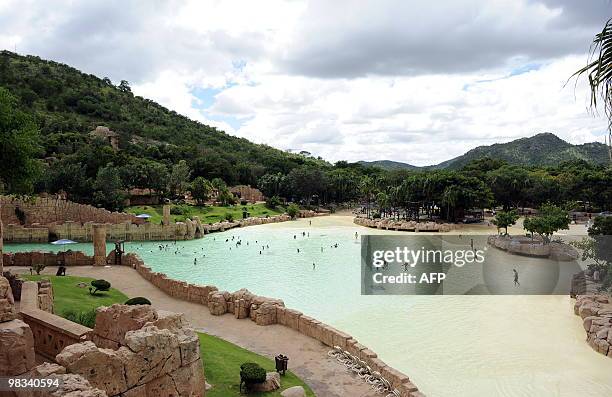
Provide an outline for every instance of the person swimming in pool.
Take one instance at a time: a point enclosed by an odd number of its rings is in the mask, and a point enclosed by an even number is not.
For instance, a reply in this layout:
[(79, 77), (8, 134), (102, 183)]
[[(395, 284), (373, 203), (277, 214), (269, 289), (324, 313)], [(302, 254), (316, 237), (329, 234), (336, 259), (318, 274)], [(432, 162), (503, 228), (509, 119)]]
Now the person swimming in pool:
[(516, 269), (513, 269), (514, 277), (514, 285), (516, 286), (520, 286), (519, 277), (518, 273)]

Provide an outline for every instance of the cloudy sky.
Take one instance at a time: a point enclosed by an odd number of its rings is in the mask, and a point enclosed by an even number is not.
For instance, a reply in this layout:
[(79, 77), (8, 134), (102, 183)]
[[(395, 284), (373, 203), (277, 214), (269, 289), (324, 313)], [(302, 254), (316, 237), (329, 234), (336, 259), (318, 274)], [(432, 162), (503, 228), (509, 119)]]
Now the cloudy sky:
[(284, 149), (307, 150), (330, 161), (391, 159), (421, 166), (452, 158), (476, 146), (509, 140), (550, 131), (573, 143), (604, 141), (605, 119), (589, 111), (585, 82), (567, 79), (586, 62), (590, 41), (612, 13), (610, 0), (485, 0), (259, 1), (50, 1), (0, 0), (0, 48), (67, 63), (87, 73), (110, 77), (115, 82), (128, 79), (135, 93), (154, 100), (189, 117), (215, 126), (231, 134)]

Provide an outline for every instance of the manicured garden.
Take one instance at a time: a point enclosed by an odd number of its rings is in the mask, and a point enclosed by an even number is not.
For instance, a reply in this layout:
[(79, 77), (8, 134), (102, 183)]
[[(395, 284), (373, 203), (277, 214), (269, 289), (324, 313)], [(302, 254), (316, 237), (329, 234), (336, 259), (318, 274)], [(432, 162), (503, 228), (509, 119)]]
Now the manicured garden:
[[(215, 397), (239, 395), (240, 367), (243, 363), (250, 362), (258, 364), (267, 371), (273, 371), (275, 367), (274, 361), (214, 336), (202, 333), (198, 333), (200, 339), (201, 355), (205, 367), (206, 381), (214, 387), (205, 394), (209, 397)], [(35, 281), (44, 278), (50, 280), (53, 286), (55, 313), (74, 321), (79, 319), (90, 320), (89, 314), (99, 306), (109, 306), (115, 303), (124, 303), (129, 299), (126, 295), (112, 287), (107, 291), (99, 291), (92, 295), (88, 288), (93, 280), (92, 278), (71, 276), (31, 275), (21, 275), (25, 279)], [(305, 388), (307, 397), (315, 395), (304, 382), (291, 372), (287, 371), (286, 375), (281, 377), (282, 387), (278, 391), (265, 393), (248, 393), (253, 396), (280, 396), (281, 391), (290, 387), (299, 385)], [(88, 287), (79, 287), (80, 282)]]
[[(184, 204), (176, 205), (171, 205), (171, 220), (175, 222), (179, 221), (183, 221), (188, 218), (193, 219), (194, 216), (198, 216), (203, 223), (213, 223), (225, 220), (229, 217), (234, 220), (242, 219), (245, 207), (250, 217), (260, 217), (271, 216), (281, 214), (285, 211), (285, 207), (279, 206), (273, 209), (269, 208), (263, 203), (256, 204), (222, 206), (200, 206)], [(150, 215), (149, 222), (158, 224), (161, 223), (163, 215), (162, 205), (157, 205), (153, 206), (133, 206), (125, 208), (125, 212), (136, 214), (146, 214)]]

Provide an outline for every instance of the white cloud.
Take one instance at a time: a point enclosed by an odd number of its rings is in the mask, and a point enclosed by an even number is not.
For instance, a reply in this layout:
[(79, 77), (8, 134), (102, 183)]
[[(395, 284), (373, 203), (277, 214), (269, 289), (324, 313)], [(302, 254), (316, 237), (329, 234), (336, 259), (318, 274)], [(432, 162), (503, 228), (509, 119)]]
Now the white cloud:
[[(254, 141), (281, 148), (304, 149), (332, 161), (390, 159), (419, 165), (432, 164), (460, 154), (474, 147), (550, 131), (574, 143), (599, 140), (606, 125), (604, 118), (588, 113), (588, 95), (584, 83), (564, 85), (571, 73), (585, 63), (590, 37), (600, 28), (610, 6), (601, 2), (588, 9), (565, 0), (472, 0), (431, 2), (383, 0), (369, 3), (314, 1), (206, 1), (178, 2), (85, 2), (57, 1), (46, 3), (8, 1), (0, 4), (0, 47), (12, 50), (16, 42), (20, 51), (68, 63), (86, 72), (131, 81), (135, 92), (189, 117)], [(197, 94), (205, 89), (218, 91), (210, 108)], [(539, 69), (517, 74), (517, 70), (540, 65)]]

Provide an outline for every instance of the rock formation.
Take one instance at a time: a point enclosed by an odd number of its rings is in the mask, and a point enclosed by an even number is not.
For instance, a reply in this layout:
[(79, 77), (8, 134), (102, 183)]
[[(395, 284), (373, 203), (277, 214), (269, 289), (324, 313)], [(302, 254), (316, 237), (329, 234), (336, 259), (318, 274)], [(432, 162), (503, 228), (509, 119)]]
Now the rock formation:
[(587, 335), (587, 342), (595, 351), (612, 358), (612, 297), (605, 295), (578, 295), (574, 307), (574, 313), (583, 319), (583, 325)]

